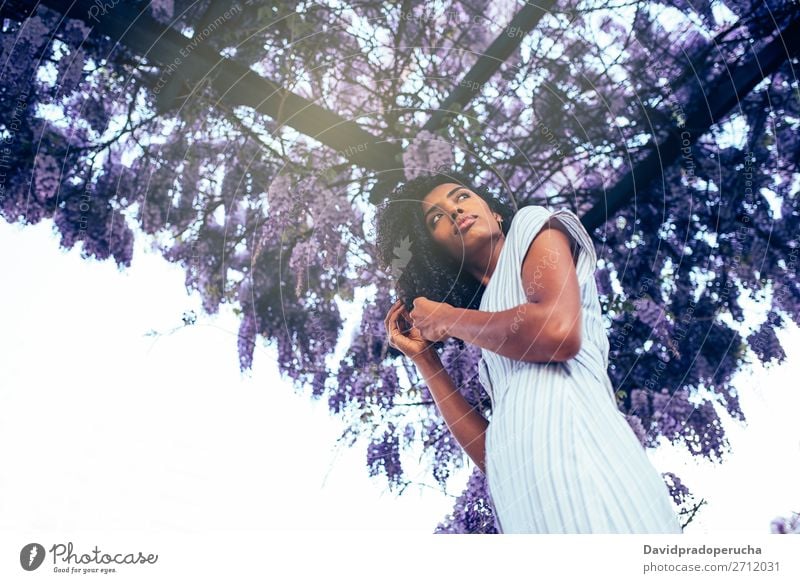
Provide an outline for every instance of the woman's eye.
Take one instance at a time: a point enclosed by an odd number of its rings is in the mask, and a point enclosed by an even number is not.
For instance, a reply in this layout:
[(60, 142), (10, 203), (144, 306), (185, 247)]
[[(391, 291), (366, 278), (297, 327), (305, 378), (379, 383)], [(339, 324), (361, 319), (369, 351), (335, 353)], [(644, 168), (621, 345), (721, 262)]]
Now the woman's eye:
[[(431, 220), (431, 227), (435, 227), (438, 222), (438, 218), (442, 216), (442, 213), (436, 213)], [(461, 200), (461, 197), (469, 197), (469, 194), (467, 192), (463, 192), (456, 196), (457, 200)]]

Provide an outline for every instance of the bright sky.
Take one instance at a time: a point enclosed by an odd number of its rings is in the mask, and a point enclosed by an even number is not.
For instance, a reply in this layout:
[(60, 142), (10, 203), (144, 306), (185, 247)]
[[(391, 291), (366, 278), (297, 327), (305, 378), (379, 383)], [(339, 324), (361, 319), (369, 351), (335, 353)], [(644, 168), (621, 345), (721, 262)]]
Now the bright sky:
[[(3, 334), (0, 338), (0, 442), (5, 444), (0, 472), (0, 529), (92, 529), (151, 528), (201, 532), (218, 529), (399, 529), (429, 534), (452, 507), (453, 499), (432, 488), (410, 486), (399, 499), (384, 489), (385, 479), (368, 478), (365, 443), (336, 452), (334, 444), (344, 425), (327, 413), (326, 404), (294, 393), (290, 385), (279, 380), (272, 349), (257, 347), (252, 377), (239, 374), (236, 347), (237, 319), (228, 309), (216, 317), (202, 316), (199, 296), (186, 294), (182, 270), (137, 243), (131, 269), (121, 274), (113, 263), (82, 260), (78, 249), (61, 251), (50, 220), (23, 229), (0, 220), (0, 265), (5, 285), (0, 292)], [(195, 326), (184, 327), (180, 315), (189, 308), (199, 315)], [(144, 335), (151, 329), (165, 332), (175, 331), (158, 338)], [(421, 471), (415, 479), (433, 484)]]
[[(0, 473), (0, 529), (148, 529), (205, 532), (220, 529), (401, 529), (429, 534), (452, 506), (453, 499), (431, 488), (411, 487), (400, 499), (385, 491), (383, 481), (367, 478), (364, 444), (335, 453), (334, 442), (343, 427), (325, 409), (278, 379), (272, 349), (257, 348), (252, 377), (239, 375), (236, 353), (236, 318), (227, 310), (215, 317), (202, 316), (198, 296), (186, 294), (181, 270), (137, 243), (132, 268), (121, 274), (112, 263), (81, 260), (78, 250), (60, 251), (49, 220), (24, 229), (0, 221), (1, 264), (5, 285), (0, 293), (4, 328), (0, 343), (0, 442), (14, 446), (5, 448)], [(659, 471), (676, 471), (697, 494), (710, 500), (686, 532), (718, 532), (734, 529), (768, 533), (770, 518), (800, 509), (796, 486), (800, 481), (800, 425), (795, 422), (800, 400), (789, 379), (800, 376), (798, 332), (785, 335), (790, 359), (781, 368), (736, 378), (750, 427), (726, 424), (735, 452), (724, 465), (696, 464), (677, 448), (665, 447), (650, 454)], [(183, 328), (180, 314), (191, 308), (200, 316), (196, 325)], [(469, 473), (463, 470), (450, 493), (458, 494)], [(151, 329), (166, 332), (178, 330), (157, 338), (144, 335)], [(433, 484), (420, 469), (415, 479)]]

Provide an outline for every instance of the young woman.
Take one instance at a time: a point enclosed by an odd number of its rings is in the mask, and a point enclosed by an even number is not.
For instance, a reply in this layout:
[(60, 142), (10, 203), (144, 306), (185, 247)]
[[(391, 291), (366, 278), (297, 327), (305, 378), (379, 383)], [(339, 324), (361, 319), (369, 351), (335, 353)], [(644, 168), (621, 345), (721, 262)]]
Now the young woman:
[[(416, 364), (452, 434), (485, 475), (499, 533), (682, 533), (667, 487), (617, 405), (607, 371), (609, 343), (603, 326), (594, 275), (596, 256), (592, 241), (576, 215), (567, 209), (552, 211), (537, 205), (524, 207), (515, 212), (484, 190), (469, 188), (467, 178), (454, 172), (416, 178), (397, 189), (379, 206), (376, 218), (377, 243), (382, 264), (391, 265), (399, 298), (385, 318), (388, 342)], [(478, 375), (492, 402), (491, 423), (465, 401), (444, 368), (436, 350), (449, 337), (481, 347)]]

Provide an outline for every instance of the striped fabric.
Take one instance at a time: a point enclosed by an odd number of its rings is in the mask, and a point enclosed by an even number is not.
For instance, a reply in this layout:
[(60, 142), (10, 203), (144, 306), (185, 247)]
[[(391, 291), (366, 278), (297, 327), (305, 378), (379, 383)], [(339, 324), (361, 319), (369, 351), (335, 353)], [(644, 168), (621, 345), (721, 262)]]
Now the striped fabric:
[(682, 533), (668, 488), (616, 404), (613, 388), (607, 373), (609, 343), (602, 321), (594, 273), (597, 259), (592, 240), (575, 214), (565, 208), (554, 211), (535, 205), (521, 208), (514, 216), (494, 272), (481, 300), (481, 311), (503, 311), (527, 302), (521, 274), (522, 262), (534, 238), (550, 216), (559, 218), (580, 245), (576, 270), (581, 291), (583, 318), (583, 341), (579, 354), (565, 363), (525, 363), (483, 349), (479, 365), (479, 378), (492, 399), (492, 416), (486, 437), (487, 486), (499, 533)]

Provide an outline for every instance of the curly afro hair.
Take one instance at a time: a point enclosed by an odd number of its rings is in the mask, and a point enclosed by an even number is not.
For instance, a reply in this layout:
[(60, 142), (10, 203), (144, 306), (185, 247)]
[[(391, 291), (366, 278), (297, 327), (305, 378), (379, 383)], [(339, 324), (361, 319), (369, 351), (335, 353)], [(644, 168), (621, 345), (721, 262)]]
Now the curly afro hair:
[(491, 209), (502, 217), (502, 231), (507, 234), (514, 212), (513, 208), (488, 191), (486, 187), (473, 187), (469, 178), (463, 174), (453, 171), (440, 171), (430, 175), (422, 175), (399, 186), (377, 206), (374, 224), (380, 268), (389, 272), (394, 282), (398, 299), (402, 300), (410, 312), (414, 298), (421, 296), (461, 308), (478, 309), (485, 286), (462, 268), (431, 236), (425, 225), (421, 201), (437, 186), (447, 183), (457, 183), (469, 188), (484, 200)]

